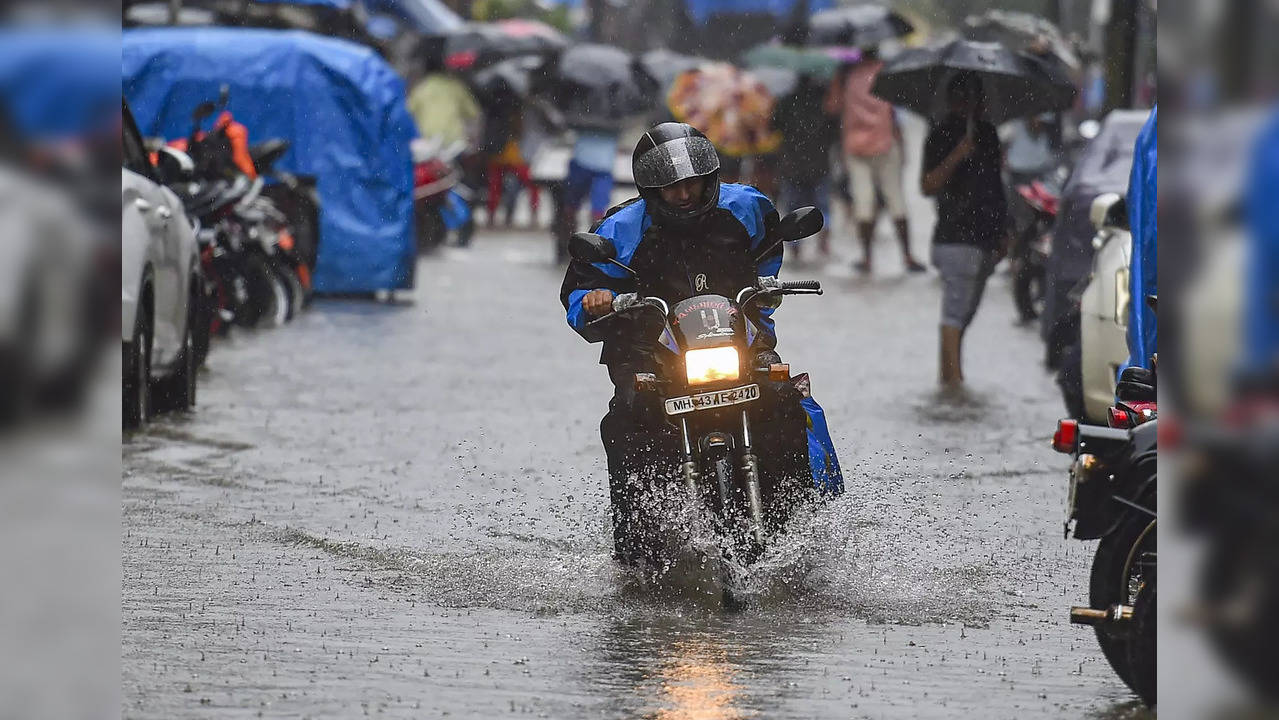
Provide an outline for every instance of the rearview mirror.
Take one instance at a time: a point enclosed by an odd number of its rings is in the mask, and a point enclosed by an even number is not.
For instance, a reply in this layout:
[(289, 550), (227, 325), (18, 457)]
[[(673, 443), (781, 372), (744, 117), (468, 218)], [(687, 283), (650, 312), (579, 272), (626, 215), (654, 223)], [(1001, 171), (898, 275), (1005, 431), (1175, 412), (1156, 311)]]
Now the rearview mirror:
[(776, 241), (769, 245), (758, 253), (755, 259), (758, 262), (772, 253), (784, 241), (795, 241), (816, 234), (824, 228), (824, 218), (820, 210), (815, 207), (808, 206), (794, 210), (782, 218), (778, 226), (776, 234)]
[(611, 240), (595, 233), (585, 232), (576, 232), (571, 236), (569, 244), (569, 252), (571, 257), (577, 260), (590, 263), (608, 262), (616, 259), (617, 253), (616, 248)]
[(216, 111), (216, 107), (214, 103), (206, 101), (197, 105), (192, 114), (193, 121), (197, 123), (210, 116)]
[(169, 146), (162, 146), (156, 150), (156, 174), (161, 183), (168, 185), (190, 178), (195, 170), (194, 162), (188, 154)]
[(1094, 199), (1090, 207), (1089, 217), (1094, 228), (1099, 231), (1108, 227), (1127, 228), (1126, 213), (1126, 204), (1123, 197), (1117, 193), (1110, 192), (1101, 194)]
[(785, 241), (793, 241), (814, 235), (822, 230), (824, 226), (824, 218), (820, 210), (815, 207), (809, 206), (797, 209), (787, 214), (780, 222), (778, 229), (778, 235)]

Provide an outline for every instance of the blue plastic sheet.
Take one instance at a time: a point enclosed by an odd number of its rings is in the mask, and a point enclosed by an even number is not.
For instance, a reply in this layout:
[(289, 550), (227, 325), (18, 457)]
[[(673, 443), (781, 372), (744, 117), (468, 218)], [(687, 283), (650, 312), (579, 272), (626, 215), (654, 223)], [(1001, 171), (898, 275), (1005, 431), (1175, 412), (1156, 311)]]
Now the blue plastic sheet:
[(1246, 280), (1244, 331), (1246, 370), (1251, 373), (1274, 373), (1279, 366), (1279, 204), (1275, 200), (1275, 189), (1279, 187), (1279, 110), (1265, 125), (1259, 137), (1248, 178), (1245, 201), (1249, 235), (1249, 262)]
[(0, 107), (21, 137), (30, 141), (54, 141), (106, 132), (118, 133), (119, 103), (114, 65), (119, 57), (119, 30), (96, 28), (44, 28), (22, 27), (0, 31)]
[(1157, 294), (1157, 110), (1155, 107), (1139, 134), (1136, 142), (1127, 198), (1132, 241), (1130, 280), (1130, 303), (1128, 333), (1129, 358), (1127, 366), (1151, 367), (1151, 359), (1157, 348), (1156, 317), (1146, 300), (1148, 296)]
[[(686, 0), (686, 7), (691, 17), (700, 24), (704, 24), (715, 14), (756, 13), (768, 13), (780, 18), (786, 18), (792, 14), (796, 5), (806, 0)], [(834, 0), (807, 0), (807, 9), (809, 13), (835, 6)]]
[(844, 481), (828, 426), (822, 409), (812, 397), (804, 397), (801, 402), (808, 416), (808, 430), (807, 434), (810, 464), (814, 483), (817, 491), (830, 495), (838, 495), (844, 492)]
[(409, 145), (417, 130), (406, 108), (403, 80), (372, 50), (357, 44), (304, 32), (230, 28), (162, 28), (125, 31), (122, 44), (123, 90), (142, 132), (147, 136), (185, 137), (191, 129), (191, 112), (199, 102), (216, 99), (223, 83), (229, 86), (230, 112), (249, 129), (251, 143), (279, 137), (291, 141), (291, 148), (277, 164), (281, 170), (316, 177), (321, 201), (319, 258), (314, 278), (316, 291), (330, 293), (367, 292), (411, 287), (415, 251), (412, 196), (413, 182)]

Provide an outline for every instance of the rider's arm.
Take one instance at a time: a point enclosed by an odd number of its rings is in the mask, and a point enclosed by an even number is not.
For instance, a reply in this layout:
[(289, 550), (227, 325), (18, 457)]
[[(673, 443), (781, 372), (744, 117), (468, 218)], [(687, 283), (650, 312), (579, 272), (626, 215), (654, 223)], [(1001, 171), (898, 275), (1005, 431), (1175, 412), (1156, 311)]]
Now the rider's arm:
[[(594, 264), (572, 259), (568, 266), (561, 290), (561, 301), (566, 311), (566, 320), (570, 326), (591, 343), (606, 339), (599, 331), (587, 328), (587, 324), (596, 317), (588, 313), (583, 303), (584, 298), (593, 291), (606, 290), (615, 295), (636, 290), (635, 283), (625, 272), (611, 264)], [(593, 231), (612, 240), (622, 256), (623, 262), (627, 261), (638, 243), (641, 231), (644, 208), (640, 207), (625, 208), (611, 215), (594, 227)]]
[[(750, 202), (742, 204), (730, 201), (730, 207), (746, 229), (751, 239), (751, 253), (757, 253), (774, 242), (779, 222), (779, 215), (773, 203), (764, 195), (753, 188), (746, 187), (743, 194)], [(780, 244), (756, 263), (756, 276), (777, 276), (781, 269), (784, 244)], [(770, 347), (775, 345), (776, 340), (774, 323), (771, 317), (773, 310), (757, 308), (753, 319), (764, 335), (758, 342)]]

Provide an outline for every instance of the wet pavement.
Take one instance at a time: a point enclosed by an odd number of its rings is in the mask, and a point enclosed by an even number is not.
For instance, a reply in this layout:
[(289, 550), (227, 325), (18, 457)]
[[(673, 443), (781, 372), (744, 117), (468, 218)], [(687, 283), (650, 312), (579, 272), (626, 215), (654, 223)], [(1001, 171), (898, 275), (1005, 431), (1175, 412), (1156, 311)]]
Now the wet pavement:
[(934, 390), (939, 285), (935, 275), (904, 277), (885, 243), (876, 277), (854, 278), (843, 256), (828, 266), (787, 261), (784, 277), (822, 279), (825, 296), (792, 298), (777, 312), (781, 351), (795, 370), (812, 372), (814, 394), (826, 409), (846, 476), (847, 496), (794, 527), (749, 580), (756, 599), (747, 610), (730, 614), (696, 593), (648, 592), (622, 577), (611, 562), (605, 472), (596, 428), (611, 390), (596, 353), (564, 325), (556, 294), (561, 276), (542, 233), (482, 235), (471, 250), (449, 249), (421, 261), (418, 290), (391, 303), (323, 300), (288, 327), (238, 335), (213, 350), (194, 415), (164, 418), (123, 444), (122, 714), (126, 717), (547, 717), (551, 718), (1110, 717), (1141, 714), (1102, 658), (1089, 629), (1069, 626), (1066, 608), (1083, 597), (1092, 545), (1061, 538), (1065, 463), (1046, 443), (1061, 408), (1034, 330), (1016, 326), (1005, 275), (995, 276), (965, 347), (970, 393), (956, 401)]

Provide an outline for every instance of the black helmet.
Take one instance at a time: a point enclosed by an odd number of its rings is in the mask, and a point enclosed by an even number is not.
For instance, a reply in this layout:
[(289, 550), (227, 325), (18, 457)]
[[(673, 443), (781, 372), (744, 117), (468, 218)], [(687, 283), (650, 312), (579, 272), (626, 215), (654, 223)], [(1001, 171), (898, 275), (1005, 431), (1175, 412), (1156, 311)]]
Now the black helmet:
[[(684, 123), (666, 122), (653, 127), (642, 136), (636, 146), (632, 158), (633, 175), (641, 196), (659, 221), (679, 223), (692, 221), (718, 205), (719, 196), (719, 157), (712, 143), (697, 129)], [(688, 210), (679, 210), (661, 200), (659, 189), (693, 177), (704, 177), (705, 185), (701, 202)]]

